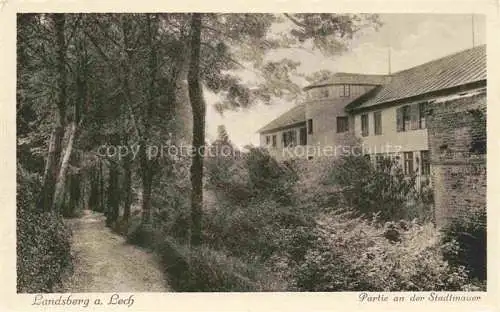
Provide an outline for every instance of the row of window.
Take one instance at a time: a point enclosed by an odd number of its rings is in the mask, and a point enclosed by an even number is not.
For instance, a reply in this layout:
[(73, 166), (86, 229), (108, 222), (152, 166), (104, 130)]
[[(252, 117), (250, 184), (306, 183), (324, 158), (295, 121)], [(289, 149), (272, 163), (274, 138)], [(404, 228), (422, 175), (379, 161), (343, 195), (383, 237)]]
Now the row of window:
[[(426, 128), (426, 107), (427, 103), (419, 103), (399, 107), (396, 112), (397, 126), (397, 131), (399, 132)], [(297, 139), (295, 129), (282, 133), (282, 140), (285, 147), (297, 145)], [(299, 144), (303, 145), (307, 144), (307, 135), (313, 134), (313, 119), (307, 119), (307, 134), (306, 133), (306, 128), (300, 128), (300, 140)], [(372, 113), (374, 126), (374, 135), (382, 135), (382, 111), (376, 111)], [(348, 116), (338, 116), (336, 119), (336, 123), (337, 133), (343, 133), (349, 131), (349, 120)], [(361, 135), (365, 137), (370, 135), (369, 118), (369, 113), (361, 114)], [(276, 135), (271, 136), (266, 136), (266, 144), (275, 147), (277, 146)]]
[(377, 168), (381, 168), (384, 164), (387, 159), (395, 160), (400, 163), (405, 174), (418, 173), (422, 175), (430, 175), (430, 154), (428, 150), (421, 150), (423, 151), (411, 152), (403, 152), (403, 161), (401, 164), (400, 156), (392, 154), (381, 154), (365, 155), (369, 160), (373, 161)]
[(277, 145), (277, 136), (275, 135), (271, 135), (273, 136), (268, 135), (267, 137), (266, 135), (266, 145), (271, 145), (271, 139), (272, 141), (272, 147), (276, 147)]
[[(400, 132), (412, 130), (422, 129), (426, 129), (426, 111), (427, 103), (418, 103), (416, 104), (406, 105), (396, 109), (397, 132)], [(374, 127), (374, 135), (382, 135), (382, 115), (381, 111), (377, 111), (372, 113), (373, 117)], [(370, 134), (369, 127), (369, 114), (367, 113), (361, 115), (361, 136), (367, 136)]]
[[(297, 133), (295, 129), (284, 131), (281, 136), (281, 140), (284, 147), (291, 147), (299, 145), (307, 145), (307, 135), (306, 128), (299, 128), (299, 136), (297, 139)], [(274, 147), (277, 147), (277, 135), (266, 135), (266, 145)]]
[(336, 96), (343, 97), (350, 97), (351, 95), (351, 86), (347, 84), (345, 85), (338, 85), (327, 87), (316, 88), (309, 90), (309, 94), (311, 98), (323, 98), (338, 97)]

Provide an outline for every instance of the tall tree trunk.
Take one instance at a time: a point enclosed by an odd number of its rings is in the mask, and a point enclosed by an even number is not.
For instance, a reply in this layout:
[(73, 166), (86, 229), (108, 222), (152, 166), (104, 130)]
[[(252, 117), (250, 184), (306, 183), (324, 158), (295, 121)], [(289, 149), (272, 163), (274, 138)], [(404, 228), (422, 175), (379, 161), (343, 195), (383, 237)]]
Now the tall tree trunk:
[(81, 202), (81, 188), (80, 190), (81, 184), (80, 173), (76, 173), (71, 175), (70, 184), (70, 193), (69, 191), (70, 197), (69, 208), (71, 216), (75, 216), (77, 211), (81, 210), (80, 206)]
[(192, 162), (190, 170), (192, 191), (191, 198), (191, 245), (196, 246), (201, 244), (201, 228), (202, 216), (203, 194), (203, 169), (205, 137), (205, 104), (203, 96), (203, 92), (200, 80), (200, 59), (201, 37), (201, 31), (202, 17), (200, 13), (194, 13), (192, 16), (191, 29), (191, 48), (190, 65), (188, 75), (188, 83), (189, 97), (192, 109), (193, 119), (193, 139), (192, 144), (195, 152), (192, 158)]
[(131, 181), (132, 183), (131, 168), (131, 161), (130, 157), (126, 156), (124, 160), (124, 183), (123, 188), (125, 198), (124, 199), (124, 208), (123, 219), (125, 223), (128, 223), (131, 211), (132, 196)]
[(100, 202), (101, 201), (100, 196), (100, 173), (99, 168), (96, 164), (94, 166), (91, 173), (92, 174), (91, 178), (91, 182), (89, 196), (89, 206), (90, 210), (100, 212), (102, 212)]
[(60, 156), (62, 152), (62, 142), (64, 134), (64, 128), (61, 121), (60, 114), (58, 114), (58, 119), (51, 135), (49, 146), (49, 149), (46, 162), (42, 189), (38, 203), (38, 208), (43, 211), (49, 211), (53, 209), (53, 203), (59, 160), (60, 162)]
[(62, 151), (62, 142), (64, 135), (65, 128), (67, 91), (66, 56), (66, 45), (64, 33), (65, 25), (65, 14), (53, 14), (51, 15), (55, 28), (55, 40), (57, 52), (57, 72), (58, 76), (57, 83), (57, 98), (56, 103), (57, 107), (56, 120), (49, 145), (49, 150), (46, 163), (43, 186), (38, 205), (40, 210), (49, 211), (54, 209), (54, 196), (56, 188), (57, 175), (59, 171), (59, 164)]
[(103, 212), (105, 214), (107, 213), (104, 201), (105, 192), (104, 187), (104, 177), (103, 170), (102, 161), (99, 161), (99, 181), (98, 179), (99, 187), (98, 197), (99, 203), (99, 211)]
[(107, 195), (108, 193), (108, 202), (107, 204), (108, 212), (106, 220), (106, 225), (111, 227), (116, 220), (117, 220), (119, 211), (119, 195), (118, 174), (119, 176), (118, 166), (115, 162), (111, 161), (109, 168), (109, 181)]
[[(130, 84), (130, 72), (131, 52), (129, 48), (130, 21), (127, 15), (122, 15), (122, 24), (124, 55), (126, 55), (126, 62), (123, 64), (124, 72), (123, 82), (124, 98), (128, 112), (132, 112)], [(125, 223), (128, 223), (131, 214), (132, 194), (132, 175), (131, 166), (132, 160), (129, 154), (124, 158), (124, 191), (125, 195), (124, 204), (124, 210), (123, 219)], [(140, 135), (135, 118), (132, 113), (129, 116), (132, 128), (133, 128), (138, 139)], [(130, 145), (132, 143), (129, 139), (129, 129), (125, 129), (125, 144)], [(139, 148), (144, 149), (144, 145)]]
[(142, 184), (143, 188), (142, 199), (142, 224), (151, 224), (152, 219), (151, 208), (151, 202), (152, 180), (152, 172), (148, 163), (142, 165)]
[(67, 145), (66, 147), (57, 179), (54, 195), (54, 201), (55, 211), (60, 212), (62, 211), (64, 200), (64, 196), (66, 189), (66, 184), (67, 172), (69, 167), (69, 163), (71, 155), (73, 148), (75, 137), (77, 133), (77, 128), (76, 121), (72, 121)]
[(148, 29), (149, 60), (150, 83), (148, 93), (148, 100), (146, 112), (146, 118), (144, 124), (144, 131), (141, 144), (141, 165), (143, 190), (142, 213), (142, 222), (145, 224), (151, 224), (151, 195), (153, 175), (153, 160), (151, 159), (151, 155), (146, 155), (146, 150), (150, 141), (151, 122), (152, 122), (154, 104), (157, 97), (157, 88), (156, 84), (157, 76), (157, 52), (155, 39), (158, 31), (158, 19), (152, 20), (151, 15), (147, 15)]

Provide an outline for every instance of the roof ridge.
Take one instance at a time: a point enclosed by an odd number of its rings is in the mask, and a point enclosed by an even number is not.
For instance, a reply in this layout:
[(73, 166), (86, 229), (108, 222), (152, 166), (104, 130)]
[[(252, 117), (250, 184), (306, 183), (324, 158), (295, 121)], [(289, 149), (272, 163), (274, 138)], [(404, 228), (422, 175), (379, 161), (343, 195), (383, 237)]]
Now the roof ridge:
[(428, 64), (431, 63), (443, 60), (444, 59), (451, 58), (466, 52), (474, 50), (478, 50), (486, 46), (486, 44), (482, 44), (477, 46), (457, 51), (450, 54), (448, 54), (439, 58), (433, 59), (429, 61), (398, 71), (393, 73), (387, 76), (391, 76), (405, 72)]
[(478, 82), (486, 79), (486, 44), (477, 46), (456, 52), (395, 73), (391, 77), (390, 81), (383, 85), (379, 92), (369, 99), (359, 105), (358, 108), (369, 107), (389, 102), (417, 96), (462, 85)]

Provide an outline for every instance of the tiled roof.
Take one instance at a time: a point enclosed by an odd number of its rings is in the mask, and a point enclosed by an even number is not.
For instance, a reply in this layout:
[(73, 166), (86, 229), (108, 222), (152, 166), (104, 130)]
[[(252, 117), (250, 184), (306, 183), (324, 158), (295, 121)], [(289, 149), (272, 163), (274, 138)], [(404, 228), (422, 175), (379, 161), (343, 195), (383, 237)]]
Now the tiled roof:
[(379, 91), (371, 98), (357, 106), (356, 108), (363, 108), (407, 98), (462, 85), (487, 79), (486, 64), (486, 46), (482, 45), (477, 47), (449, 55), (440, 59), (434, 60), (412, 68), (398, 72), (393, 74), (389, 82), (381, 87)]
[(295, 106), (291, 109), (269, 123), (257, 131), (260, 133), (265, 132), (271, 130), (277, 129), (301, 122), (305, 122), (305, 104), (300, 104)]
[[(479, 81), (486, 80), (486, 46), (482, 45), (477, 47), (456, 53), (395, 73), (390, 76), (384, 75), (371, 75), (344, 73), (336, 73), (331, 79), (320, 81), (303, 89), (307, 90), (316, 87), (334, 84), (373, 84), (379, 87), (356, 99), (349, 99), (354, 102), (347, 105), (346, 110), (369, 107), (445, 89)], [(269, 123), (258, 131), (260, 133), (278, 129), (305, 121), (305, 105), (301, 104), (294, 107)]]
[(370, 75), (354, 73), (349, 73), (337, 72), (330, 78), (316, 82), (304, 88), (305, 91), (312, 88), (324, 86), (328, 85), (341, 84), (359, 84), (376, 85), (380, 85), (386, 83), (389, 76), (387, 75)]

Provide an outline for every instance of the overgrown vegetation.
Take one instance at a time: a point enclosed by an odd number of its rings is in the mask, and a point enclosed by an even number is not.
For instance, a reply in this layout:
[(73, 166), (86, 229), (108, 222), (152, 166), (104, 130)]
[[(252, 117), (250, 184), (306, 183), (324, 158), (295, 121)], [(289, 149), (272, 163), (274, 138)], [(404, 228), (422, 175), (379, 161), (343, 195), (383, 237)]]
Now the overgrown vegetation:
[(425, 186), (418, 188), (416, 174), (406, 175), (398, 164), (397, 160), (387, 157), (377, 162), (377, 167), (366, 157), (346, 156), (341, 158), (334, 163), (334, 168), (328, 178), (330, 183), (339, 186), (340, 204), (344, 207), (352, 208), (356, 212), (369, 216), (377, 212), (380, 220), (385, 221), (396, 221), (402, 219), (412, 220), (414, 217), (424, 221), (430, 217), (432, 202), (432, 190)]
[(17, 292), (30, 293), (50, 292), (61, 283), (61, 276), (72, 267), (70, 248), (70, 240), (71, 234), (68, 228), (63, 224), (62, 217), (56, 213), (39, 211), (35, 208), (36, 198), (40, 188), (40, 176), (26, 171), (18, 162), (17, 175), (17, 272)]
[[(422, 291), (463, 290), (469, 287), (467, 274), (462, 266), (452, 267), (443, 258), (441, 247), (436, 231), (431, 224), (422, 225), (406, 222), (399, 226), (390, 224), (384, 228), (380, 224), (359, 218), (347, 217), (343, 215), (334, 215), (323, 218), (321, 223), (314, 231), (317, 238), (312, 248), (308, 250), (304, 262), (299, 265), (294, 273), (297, 288), (302, 291)], [(387, 236), (388, 227), (398, 232), (397, 241), (391, 241), (392, 237)]]
[[(484, 276), (478, 277), (469, 264), (474, 264), (464, 253), (484, 252), (486, 247), (457, 242), (448, 238), (463, 240), (463, 236), (474, 235), (471, 222), (442, 236), (422, 213), (419, 218), (403, 213), (407, 201), (398, 196), (402, 188), (413, 196), (414, 205), (429, 205), (428, 199), (415, 191), (415, 179), (405, 179), (397, 174), (398, 169), (393, 162), (387, 162), (385, 168), (375, 168), (363, 158), (344, 158), (334, 162), (324, 160), (320, 167), (329, 169), (321, 175), (305, 172), (316, 169), (314, 165), (304, 166), (300, 163), (286, 164), (276, 162), (264, 149), (249, 149), (248, 153), (242, 153), (239, 159), (225, 159), (229, 166), (212, 166), (207, 162), (209, 179), (205, 187), (217, 202), (213, 210), (209, 202), (204, 214), (203, 233), (204, 246), (189, 249), (182, 235), (175, 238), (171, 226), (165, 228), (156, 250), (161, 256), (172, 285), (183, 291), (237, 291), (253, 290), (326, 291), (389, 291), (472, 290), (485, 289)], [(349, 179), (358, 187), (358, 195), (366, 198), (348, 202), (353, 190), (347, 187), (347, 180), (339, 180), (341, 173), (346, 173), (347, 165), (360, 169), (350, 171)], [(222, 188), (210, 182), (218, 180), (218, 174), (235, 179)], [(271, 176), (273, 180), (272, 188), (263, 191), (262, 185), (250, 181), (262, 181)], [(230, 195), (243, 187), (247, 189), (245, 202)], [(400, 218), (384, 213), (383, 207), (393, 207), (393, 214), (399, 214)], [(378, 206), (373, 207), (375, 192), (385, 193), (377, 199)], [(372, 182), (364, 177), (369, 173), (377, 176)], [(312, 203), (302, 197), (307, 194), (314, 197)], [(310, 182), (317, 186), (312, 189), (306, 188)], [(385, 183), (393, 187), (382, 188)], [(210, 160), (221, 164), (222, 160)], [(389, 170), (397, 175), (388, 175)], [(227, 175), (230, 166), (232, 174)]]
[(472, 209), (465, 214), (461, 214), (452, 219), (442, 230), (443, 235), (442, 242), (448, 247), (445, 252), (445, 257), (451, 265), (458, 267), (462, 266), (466, 268), (469, 273), (469, 276), (479, 282), (484, 282), (487, 276), (486, 263), (487, 256), (486, 252), (487, 242), (486, 209), (484, 207)]

